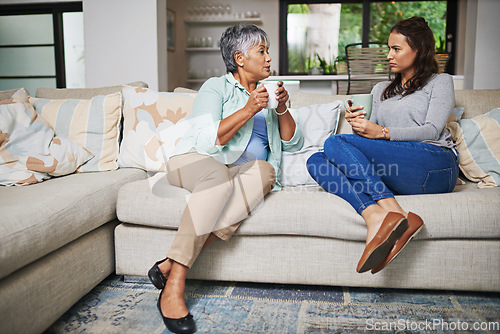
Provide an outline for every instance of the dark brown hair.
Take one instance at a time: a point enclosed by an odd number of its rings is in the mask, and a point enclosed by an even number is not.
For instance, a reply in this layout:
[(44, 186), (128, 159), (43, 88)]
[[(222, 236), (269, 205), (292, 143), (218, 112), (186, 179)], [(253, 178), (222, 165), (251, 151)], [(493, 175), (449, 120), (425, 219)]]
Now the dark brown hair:
[(382, 100), (401, 94), (403, 97), (411, 94), (425, 86), (428, 80), (433, 74), (438, 72), (438, 65), (435, 59), (435, 40), (432, 32), (424, 18), (420, 17), (411, 17), (411, 18), (400, 21), (392, 28), (390, 32), (398, 33), (405, 36), (408, 43), (412, 50), (417, 51), (415, 60), (413, 64), (414, 68), (414, 74), (407, 82), (404, 87), (401, 82), (401, 73), (396, 73), (395, 77), (386, 89), (382, 95)]

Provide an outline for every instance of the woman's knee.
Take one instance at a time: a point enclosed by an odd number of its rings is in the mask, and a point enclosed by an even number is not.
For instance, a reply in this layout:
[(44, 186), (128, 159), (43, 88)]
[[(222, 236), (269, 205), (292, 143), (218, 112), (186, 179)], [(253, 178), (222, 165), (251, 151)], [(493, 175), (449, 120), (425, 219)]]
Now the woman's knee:
[(318, 174), (317, 171), (321, 168), (319, 167), (323, 165), (328, 162), (323, 152), (317, 152), (313, 154), (307, 159), (306, 166), (306, 167), (309, 173), (312, 177), (314, 177)]
[(328, 158), (333, 159), (339, 151), (340, 148), (346, 146), (344, 145), (348, 143), (344, 135), (335, 135), (331, 136), (325, 141), (324, 146), (324, 150), (325, 154)]
[(221, 164), (222, 165), (209, 165), (206, 169), (200, 168), (197, 173), (198, 173), (196, 182), (193, 190), (201, 191), (205, 190), (210, 189), (214, 196), (221, 196), (227, 198), (229, 198), (233, 191), (234, 187), (233, 181), (228, 169), (225, 165)]
[(259, 170), (263, 184), (269, 184), (271, 189), (274, 187), (276, 180), (276, 173), (274, 168), (269, 162), (262, 160), (256, 160), (256, 162), (254, 166), (256, 166)]

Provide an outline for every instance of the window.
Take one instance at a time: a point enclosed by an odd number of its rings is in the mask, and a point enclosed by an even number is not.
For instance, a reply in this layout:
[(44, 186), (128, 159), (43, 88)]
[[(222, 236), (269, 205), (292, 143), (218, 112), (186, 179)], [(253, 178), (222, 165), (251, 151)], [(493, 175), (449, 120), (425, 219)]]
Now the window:
[(304, 74), (308, 73), (319, 74), (328, 74), (345, 73), (345, 46), (350, 43), (387, 42), (390, 28), (398, 21), (413, 16), (422, 16), (427, 20), (434, 33), (436, 41), (436, 49), (438, 53), (447, 53), (450, 57), (447, 68), (447, 73), (453, 73), (454, 67), (454, 49), (457, 9), (456, 1), (437, 0), (421, 1), (353, 0), (339, 0), (332, 2), (317, 0), (302, 1), (298, 0), (282, 0), (280, 4), (280, 30), (286, 33), (287, 38), (280, 41), (280, 74)]
[(0, 68), (0, 90), (24, 87), (33, 95), (40, 86), (57, 88), (74, 87), (84, 87), (83, 29), (82, 2), (63, 3), (32, 4), (26, 5), (0, 5)]

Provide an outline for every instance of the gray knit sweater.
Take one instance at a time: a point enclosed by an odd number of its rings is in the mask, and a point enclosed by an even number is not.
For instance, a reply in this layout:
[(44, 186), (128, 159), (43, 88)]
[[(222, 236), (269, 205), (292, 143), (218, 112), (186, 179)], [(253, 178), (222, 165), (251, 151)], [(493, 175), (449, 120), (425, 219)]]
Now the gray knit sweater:
[(390, 82), (388, 81), (378, 83), (372, 90), (373, 98), (372, 114), (369, 120), (375, 123), (389, 128), (391, 141), (400, 141), (425, 142), (450, 148), (455, 147), (450, 134), (445, 128), (447, 120), (453, 109), (455, 104), (453, 78), (448, 74), (434, 74), (429, 81), (422, 89), (404, 97), (397, 95), (381, 102), (381, 96)]

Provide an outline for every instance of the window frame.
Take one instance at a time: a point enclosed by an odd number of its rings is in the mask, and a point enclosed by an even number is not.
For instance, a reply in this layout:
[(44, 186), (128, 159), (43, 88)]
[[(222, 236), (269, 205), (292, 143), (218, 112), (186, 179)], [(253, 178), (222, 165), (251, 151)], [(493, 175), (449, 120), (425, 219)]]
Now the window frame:
[(38, 47), (47, 46), (54, 47), (55, 65), (55, 75), (45, 76), (4, 76), (0, 75), (0, 79), (39, 79), (41, 78), (56, 79), (56, 88), (66, 88), (66, 75), (65, 64), (64, 45), (63, 22), (63, 14), (69, 12), (83, 12), (83, 6), (81, 1), (76, 2), (45, 3), (27, 4), (16, 4), (0, 5), (0, 16), (22, 15), (45, 14), (52, 14), (54, 40), (54, 44), (27, 44), (5, 45), (0, 45), (0, 48), (27, 47)]
[[(279, 15), (279, 26), (280, 36), (284, 36), (279, 43), (279, 71), (280, 75), (288, 75), (292, 74), (288, 70), (288, 55), (287, 30), (288, 22), (287, 24), (288, 5), (293, 4), (302, 4), (306, 3), (315, 4), (338, 3), (346, 4), (349, 3), (362, 3), (363, 7), (362, 28), (362, 43), (369, 43), (370, 21), (370, 4), (373, 2), (391, 2), (395, 0), (338, 0), (334, 1), (320, 0), (280, 0)], [(447, 18), (445, 35), (446, 37), (447, 53), (451, 55), (447, 65), (446, 72), (450, 74), (455, 74), (456, 43), (457, 27), (458, 5), (456, 0), (447, 0)], [(428, 1), (436, 1), (434, 0), (400, 0), (405, 2)], [(292, 73), (295, 75), (300, 75), (300, 73)]]

